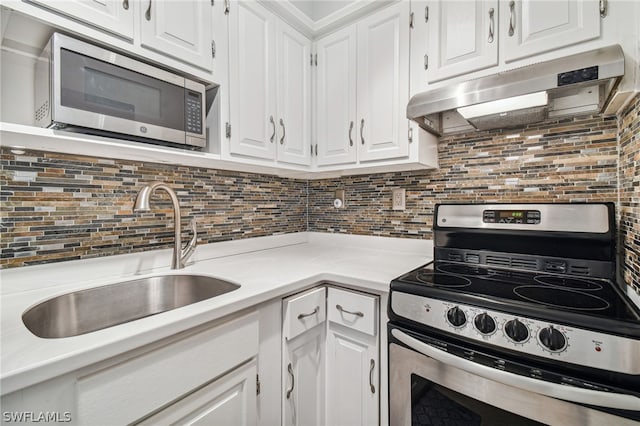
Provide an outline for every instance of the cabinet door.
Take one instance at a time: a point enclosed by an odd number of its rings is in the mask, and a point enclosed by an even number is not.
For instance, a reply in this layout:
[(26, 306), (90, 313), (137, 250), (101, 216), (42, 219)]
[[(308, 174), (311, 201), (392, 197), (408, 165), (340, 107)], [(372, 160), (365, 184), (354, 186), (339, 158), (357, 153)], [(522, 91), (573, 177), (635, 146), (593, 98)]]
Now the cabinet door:
[(254, 360), (177, 402), (151, 417), (146, 419), (140, 425), (174, 424), (187, 425), (223, 425), (248, 426), (256, 424), (256, 409), (257, 403), (256, 386), (257, 368)]
[(428, 74), (426, 64), (428, 53), (428, 30), (429, 8), (429, 2), (424, 0), (412, 0), (410, 3), (412, 12), (414, 16), (413, 25), (410, 32), (410, 64), (409, 68), (410, 78), (410, 84), (409, 95), (411, 97), (420, 92), (427, 90), (428, 86)]
[(457, 1), (437, 0), (430, 3), (428, 25), (428, 67), (429, 83), (440, 80), (494, 66), (498, 64), (498, 0), (467, 0)]
[(501, 37), (504, 42), (504, 58), (507, 62), (541, 53), (596, 38), (600, 36), (600, 25), (599, 4), (598, 0), (556, 0), (552, 1), (534, 0), (504, 1), (501, 4)]
[(325, 335), (324, 322), (322, 324), (299, 335), (293, 339), (284, 341), (283, 356), (283, 376), (282, 380), (283, 386), (283, 425), (288, 426), (298, 426), (321, 425), (326, 424), (324, 420), (324, 393)]
[(379, 372), (377, 336), (369, 336), (333, 323), (329, 323), (327, 339), (327, 424), (334, 425), (354, 425), (363, 426), (379, 424)]
[(94, 26), (98, 27), (129, 39), (133, 39), (133, 4), (135, 0), (73, 0), (63, 1), (31, 0), (31, 1), (47, 8), (57, 11)]
[(328, 291), (327, 308), (327, 337), (326, 341), (327, 365), (326, 400), (327, 425), (379, 425), (379, 401), (378, 312), (379, 299), (374, 296), (330, 287)]
[(141, 2), (141, 45), (148, 48), (197, 66), (207, 70), (211, 70), (213, 61), (212, 48), (212, 34), (211, 25), (213, 18), (211, 2), (202, 0), (189, 0), (187, 1), (157, 1)]
[(398, 4), (387, 8), (365, 19), (357, 24), (357, 101), (358, 157), (360, 161), (389, 159), (407, 156), (409, 151), (408, 132), (408, 121), (406, 117), (406, 109), (409, 91), (409, 20), (410, 6), (409, 2), (399, 2)]
[(317, 41), (317, 72), (316, 79), (317, 83), (316, 124), (317, 131), (316, 142), (318, 146), (317, 159), (317, 165), (344, 164), (356, 162), (357, 154), (356, 139), (357, 135), (356, 120), (356, 29), (353, 25)]
[(304, 165), (310, 165), (311, 123), (311, 115), (310, 111), (311, 103), (310, 95), (311, 87), (310, 77), (311, 69), (310, 59), (311, 51), (311, 41), (306, 37), (285, 23), (280, 22), (277, 31), (277, 79), (277, 96), (278, 130), (277, 155), (278, 161)]
[(229, 50), (230, 64), (230, 109), (231, 131), (230, 152), (237, 155), (268, 159), (275, 159), (276, 126), (275, 69), (275, 27), (275, 17), (257, 2), (231, 2), (230, 21), (230, 46)]

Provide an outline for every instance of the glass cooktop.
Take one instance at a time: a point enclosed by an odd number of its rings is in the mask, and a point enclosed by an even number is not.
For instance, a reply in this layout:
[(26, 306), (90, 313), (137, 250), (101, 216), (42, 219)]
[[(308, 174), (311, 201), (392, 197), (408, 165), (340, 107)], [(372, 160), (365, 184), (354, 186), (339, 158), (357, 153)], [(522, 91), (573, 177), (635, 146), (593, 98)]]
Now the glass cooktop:
[(546, 310), (554, 310), (627, 321), (640, 321), (640, 316), (637, 311), (616, 287), (615, 283), (607, 280), (572, 276), (565, 276), (535, 272), (516, 271), (440, 261), (428, 264), (421, 268), (401, 276), (395, 282), (406, 284), (401, 291), (410, 293), (412, 285), (417, 294), (428, 294), (431, 288), (435, 294), (444, 296), (448, 293), (461, 296), (467, 295), (509, 304), (509, 308), (513, 313), (518, 313), (518, 306), (537, 306)]

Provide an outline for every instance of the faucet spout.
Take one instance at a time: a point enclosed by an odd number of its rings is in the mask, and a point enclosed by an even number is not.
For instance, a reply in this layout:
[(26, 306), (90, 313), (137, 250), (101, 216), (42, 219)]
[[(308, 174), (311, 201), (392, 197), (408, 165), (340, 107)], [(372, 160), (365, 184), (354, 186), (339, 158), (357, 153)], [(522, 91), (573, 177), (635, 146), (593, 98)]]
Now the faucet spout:
[(197, 245), (196, 220), (192, 219), (191, 224), (193, 235), (186, 247), (182, 250), (181, 231), (181, 216), (179, 202), (176, 194), (169, 186), (162, 182), (155, 181), (144, 186), (139, 192), (134, 203), (133, 211), (137, 213), (150, 211), (150, 199), (156, 190), (164, 190), (169, 196), (172, 203), (174, 215), (174, 243), (171, 267), (173, 269), (180, 269), (184, 267), (188, 259), (193, 253)]

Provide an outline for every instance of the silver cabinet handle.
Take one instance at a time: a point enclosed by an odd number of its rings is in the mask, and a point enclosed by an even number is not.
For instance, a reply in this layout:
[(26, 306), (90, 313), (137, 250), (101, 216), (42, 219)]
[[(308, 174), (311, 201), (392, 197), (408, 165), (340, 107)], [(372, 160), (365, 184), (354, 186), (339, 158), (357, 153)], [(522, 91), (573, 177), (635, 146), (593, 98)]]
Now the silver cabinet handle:
[(365, 122), (364, 118), (362, 119), (361, 120), (361, 125), (360, 130), (361, 142), (363, 146), (365, 144), (364, 135), (363, 137), (364, 122)]
[(513, 0), (509, 2), (510, 14), (509, 25), (508, 34), (510, 37), (514, 35), (515, 29), (515, 0), (514, 2)]
[(425, 23), (428, 23), (429, 17), (429, 7), (427, 6), (425, 6), (425, 11), (424, 15), (425, 19)]
[(600, 14), (601, 18), (605, 18), (607, 16), (608, 0), (600, 0), (599, 5)]
[(490, 19), (489, 26), (489, 31), (488, 42), (491, 43), (494, 41), (494, 8), (490, 8), (489, 11), (489, 21)]
[(151, 19), (151, 14), (152, 0), (149, 0), (148, 8), (147, 9), (145, 13), (145, 19), (148, 21), (152, 20)]
[(129, 8), (129, 1), (127, 0), (123, 0), (123, 8), (126, 10), (130, 9)]
[(270, 123), (271, 123), (273, 128), (273, 132), (270, 138), (270, 142), (273, 143), (274, 141), (275, 136), (276, 132), (276, 127), (275, 122), (273, 116), (270, 116)]
[(225, 7), (224, 14), (227, 15), (229, 14), (230, 10), (230, 2), (229, 0), (225, 0)]
[(354, 122), (352, 121), (350, 121), (349, 132), (349, 142), (350, 146), (353, 146), (352, 132), (354, 124)]
[(297, 318), (299, 319), (297, 320), (301, 320), (307, 317), (312, 316), (318, 313), (319, 311), (319, 306), (316, 306), (314, 310), (310, 313), (304, 314), (299, 314)]
[(286, 393), (286, 398), (289, 399), (294, 388), (295, 381), (295, 377), (292, 369), (292, 365), (293, 364), (289, 363), (287, 369), (289, 374), (291, 378), (291, 387)]
[(375, 395), (375, 387), (373, 383), (373, 374), (375, 366), (375, 362), (374, 359), (371, 359), (370, 362), (370, 372), (369, 376), (370, 382), (370, 387), (371, 393), (374, 393)]
[(284, 142), (285, 136), (286, 134), (285, 129), (286, 131), (285, 127), (282, 117), (279, 121), (279, 123), (282, 127), (283, 134), (282, 134), (280, 141), (281, 146)]
[(360, 311), (351, 311), (344, 309), (341, 305), (337, 304), (335, 308), (341, 312), (354, 315), (358, 317), (364, 317), (364, 313)]

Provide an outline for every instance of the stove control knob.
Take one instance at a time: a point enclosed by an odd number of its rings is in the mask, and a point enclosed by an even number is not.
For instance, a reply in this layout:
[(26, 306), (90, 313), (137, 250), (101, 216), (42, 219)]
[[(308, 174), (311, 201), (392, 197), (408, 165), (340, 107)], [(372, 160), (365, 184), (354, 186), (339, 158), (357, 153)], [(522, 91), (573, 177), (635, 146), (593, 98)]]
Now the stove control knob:
[(496, 324), (494, 320), (490, 315), (485, 312), (480, 314), (476, 316), (474, 320), (474, 324), (477, 330), (486, 335), (490, 334), (494, 332), (496, 328)]
[(566, 345), (566, 339), (564, 335), (559, 331), (552, 326), (550, 326), (545, 328), (541, 329), (538, 335), (540, 342), (544, 347), (551, 351), (559, 351), (563, 349)]
[(463, 326), (466, 322), (466, 316), (463, 310), (456, 306), (451, 308), (447, 311), (447, 319), (450, 324), (456, 327)]
[(504, 327), (505, 334), (512, 340), (515, 342), (522, 342), (528, 339), (529, 335), (529, 331), (525, 324), (517, 319), (514, 319), (507, 322)]

